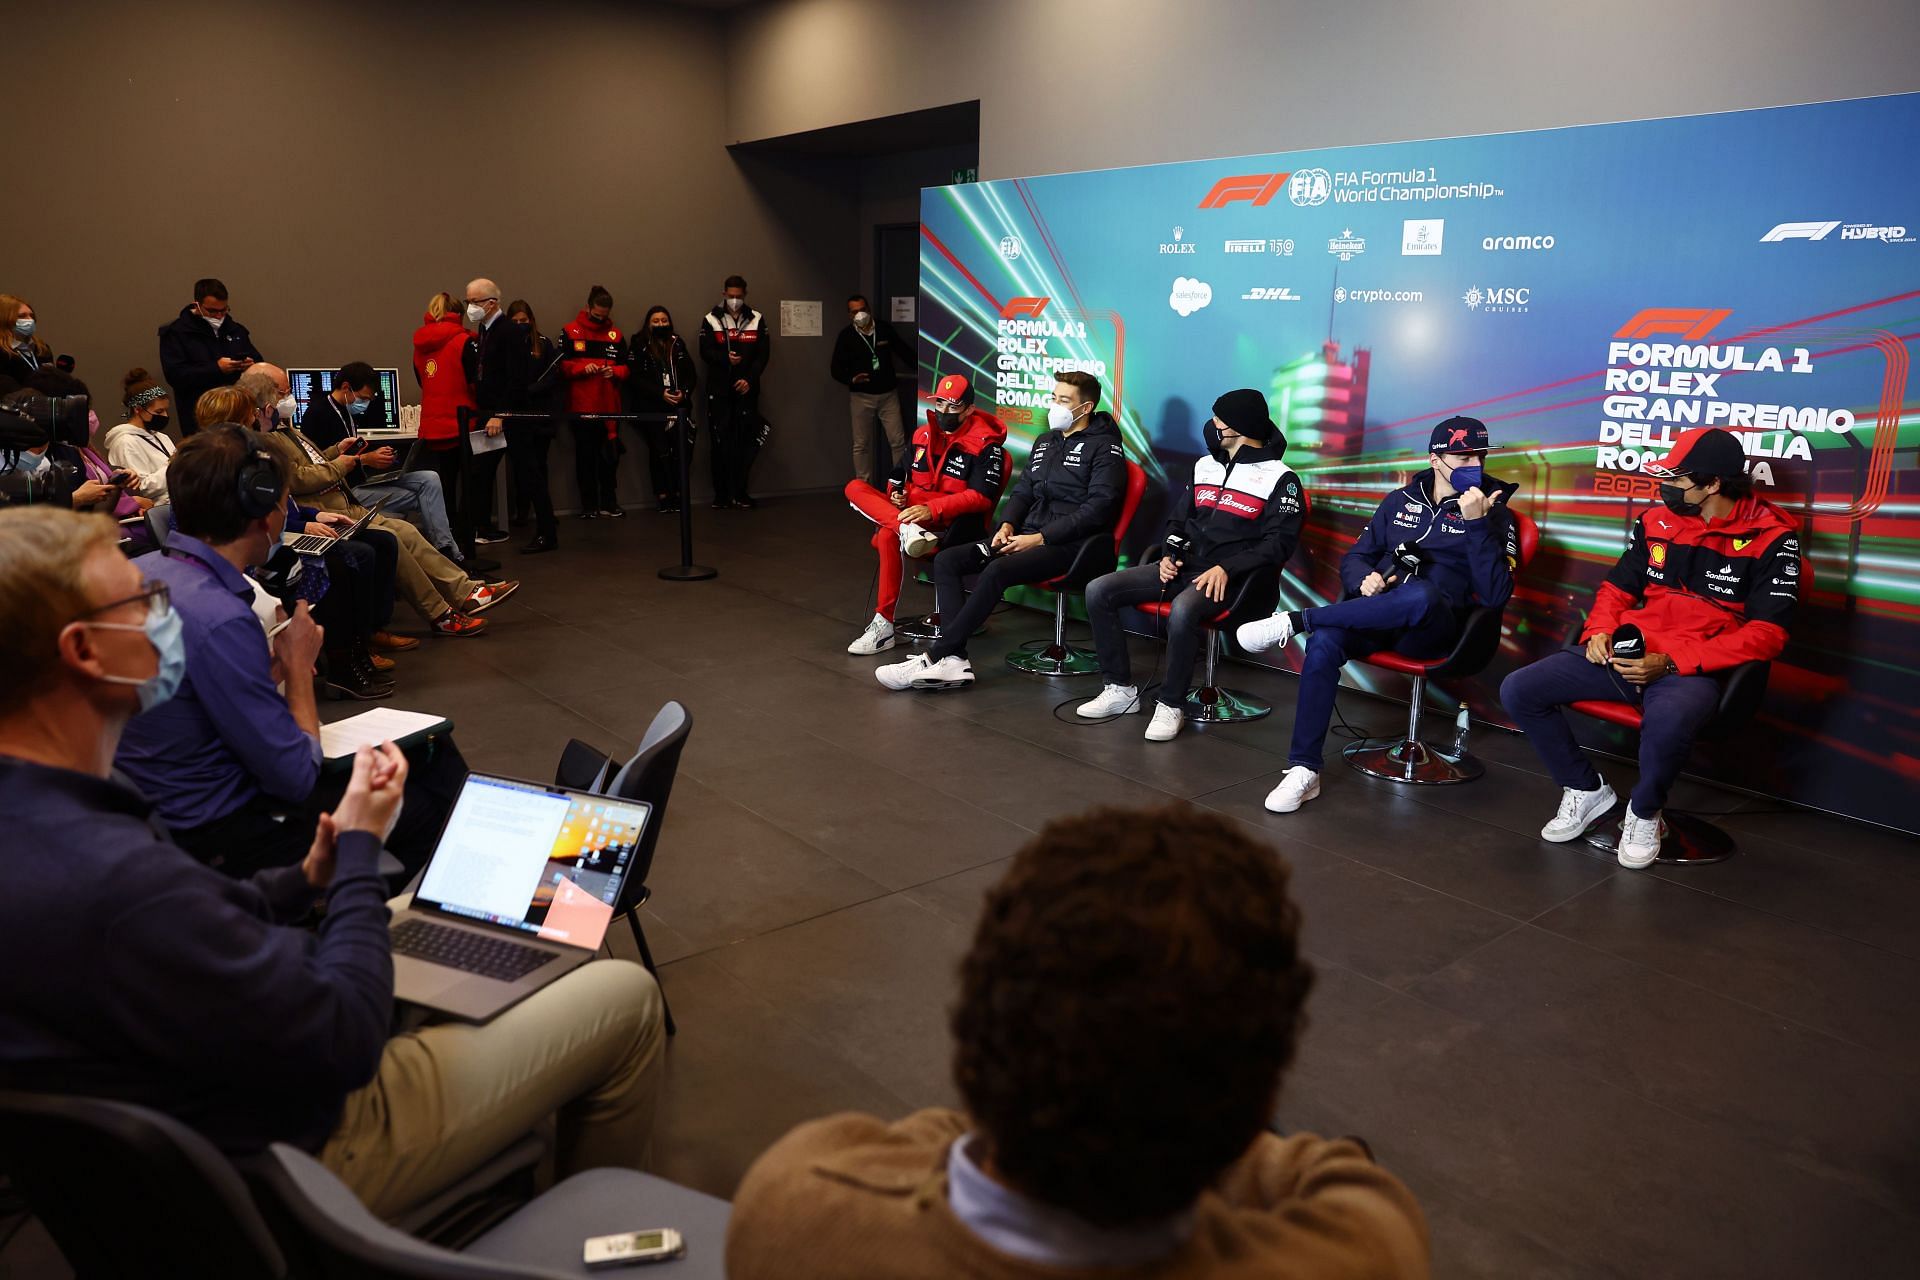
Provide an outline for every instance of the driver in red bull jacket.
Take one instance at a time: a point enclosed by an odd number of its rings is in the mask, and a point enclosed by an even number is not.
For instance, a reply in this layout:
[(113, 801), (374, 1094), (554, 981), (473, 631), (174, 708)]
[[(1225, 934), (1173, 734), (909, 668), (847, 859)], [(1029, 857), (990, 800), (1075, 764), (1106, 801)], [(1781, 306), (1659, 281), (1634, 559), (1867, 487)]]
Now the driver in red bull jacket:
[[(1558, 810), (1540, 834), (1555, 843), (1573, 841), (1616, 805), (1618, 797), (1580, 750), (1561, 708), (1575, 701), (1621, 701), (1641, 708), (1640, 777), (1631, 794), (1616, 852), (1620, 865), (1642, 869), (1658, 857), (1665, 831), (1662, 809), (1697, 734), (1718, 709), (1721, 691), (1714, 675), (1753, 660), (1771, 660), (1784, 650), (1803, 568), (1796, 524), (1781, 508), (1752, 494), (1743, 448), (1730, 432), (1712, 428), (1687, 431), (1662, 463), (1645, 469), (1660, 480), (1661, 505), (1649, 508), (1633, 526), (1626, 551), (1602, 582), (1578, 644), (1515, 671), (1502, 683), (1501, 701), (1564, 791)], [(1615, 656), (1614, 641), (1629, 624), (1640, 632), (1645, 653), (1638, 658)]]
[(849, 654), (867, 656), (889, 649), (896, 643), (893, 621), (904, 575), (902, 555), (917, 558), (930, 557), (940, 546), (939, 534), (967, 515), (986, 516), (998, 500), (1004, 477), (1006, 427), (998, 418), (976, 407), (968, 378), (951, 373), (937, 382), (925, 423), (916, 430), (910, 447), (896, 463), (885, 494), (860, 477), (849, 482), (844, 490), (849, 503), (876, 526), (871, 540), (880, 558), (876, 613), (864, 632), (846, 648)]

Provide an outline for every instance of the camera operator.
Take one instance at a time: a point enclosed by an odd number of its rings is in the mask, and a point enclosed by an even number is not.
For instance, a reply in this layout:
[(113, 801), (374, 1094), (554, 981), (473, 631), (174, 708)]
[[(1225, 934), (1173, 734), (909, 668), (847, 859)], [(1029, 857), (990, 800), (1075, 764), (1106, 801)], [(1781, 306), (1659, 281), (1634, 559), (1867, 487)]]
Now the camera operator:
[(1307, 636), (1287, 770), (1264, 804), (1273, 813), (1291, 812), (1320, 793), (1322, 755), (1342, 666), (1349, 656), (1388, 649), (1418, 658), (1438, 656), (1452, 649), (1471, 604), (1501, 607), (1511, 594), (1518, 555), (1517, 533), (1505, 504), (1518, 487), (1486, 476), (1483, 463), (1490, 447), (1486, 425), (1473, 418), (1453, 417), (1436, 425), (1429, 438), (1429, 468), (1408, 484), (1388, 494), (1342, 560), (1340, 574), (1347, 598), (1330, 606), (1279, 613), (1238, 627), (1236, 641), (1250, 653), (1277, 647), (1299, 633)]

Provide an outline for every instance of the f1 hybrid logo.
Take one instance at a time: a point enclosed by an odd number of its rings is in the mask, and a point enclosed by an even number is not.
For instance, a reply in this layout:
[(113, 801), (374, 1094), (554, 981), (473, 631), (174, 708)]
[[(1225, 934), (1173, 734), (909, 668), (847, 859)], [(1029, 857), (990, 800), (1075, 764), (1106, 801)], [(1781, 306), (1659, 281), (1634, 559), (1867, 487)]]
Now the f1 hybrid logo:
[(1229, 176), (1218, 180), (1197, 207), (1204, 209), (1221, 208), (1238, 201), (1247, 201), (1257, 207), (1266, 205), (1283, 189), (1290, 175), (1283, 173)]
[(1614, 338), (1624, 340), (1642, 339), (1665, 333), (1678, 334), (1684, 342), (1700, 341), (1731, 313), (1730, 309), (1651, 308), (1639, 311), (1617, 331)]
[(1762, 243), (1782, 242), (1791, 239), (1822, 240), (1841, 225), (1839, 220), (1827, 221), (1813, 221), (1787, 222), (1776, 225), (1760, 239)]
[(1050, 299), (1046, 297), (1015, 297), (1008, 300), (1003, 306), (999, 314), (1002, 319), (1037, 319), (1042, 314)]

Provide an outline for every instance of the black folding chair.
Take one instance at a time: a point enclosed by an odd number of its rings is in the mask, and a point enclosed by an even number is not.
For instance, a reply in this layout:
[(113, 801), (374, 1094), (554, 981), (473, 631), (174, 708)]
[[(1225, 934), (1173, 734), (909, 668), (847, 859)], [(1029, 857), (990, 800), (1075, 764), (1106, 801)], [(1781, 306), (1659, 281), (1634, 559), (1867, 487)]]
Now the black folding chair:
[[(637, 914), (650, 898), (650, 889), (646, 883), (665, 818), (680, 757), (692, 727), (691, 713), (680, 701), (668, 701), (655, 716), (633, 757), (620, 769), (606, 788), (606, 794), (624, 799), (646, 801), (653, 810), (616, 906), (616, 914), (626, 916), (644, 967), (657, 977), (657, 969)], [(662, 994), (667, 1034), (676, 1034), (676, 1024)]]

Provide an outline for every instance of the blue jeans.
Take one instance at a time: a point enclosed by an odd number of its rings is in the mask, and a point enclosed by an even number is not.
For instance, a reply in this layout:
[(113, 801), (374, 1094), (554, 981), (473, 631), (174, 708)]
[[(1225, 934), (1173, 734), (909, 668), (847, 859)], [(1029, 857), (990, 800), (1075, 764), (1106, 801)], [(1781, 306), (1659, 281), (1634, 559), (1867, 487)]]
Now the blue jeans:
[(418, 514), (421, 530), (431, 544), (456, 562), (462, 557), (448, 521), (441, 477), (432, 469), (394, 473), (374, 483), (355, 485), (352, 490), (355, 500), (365, 506), (384, 498), (383, 514), (398, 517), (410, 514)]
[(1288, 763), (1319, 771), (1338, 687), (1340, 669), (1349, 657), (1388, 649), (1416, 658), (1438, 657), (1450, 651), (1459, 634), (1459, 621), (1449, 600), (1428, 580), (1415, 579), (1380, 593), (1302, 611), (1307, 631), (1306, 656), (1302, 667)]
[(1640, 777), (1631, 794), (1633, 812), (1648, 819), (1664, 808), (1670, 787), (1684, 766), (1694, 738), (1717, 711), (1721, 692), (1717, 681), (1707, 676), (1666, 676), (1638, 690), (1610, 668), (1587, 661), (1583, 649), (1568, 648), (1510, 673), (1501, 686), (1501, 702), (1561, 787), (1594, 790), (1604, 781), (1578, 745), (1561, 708), (1574, 701), (1611, 701), (1639, 706), (1642, 716), (1639, 750)]

